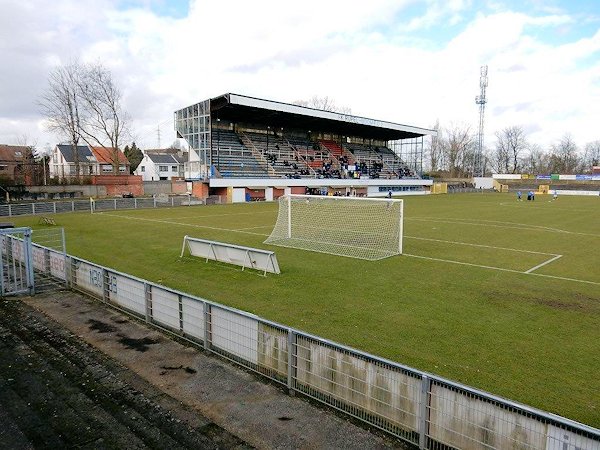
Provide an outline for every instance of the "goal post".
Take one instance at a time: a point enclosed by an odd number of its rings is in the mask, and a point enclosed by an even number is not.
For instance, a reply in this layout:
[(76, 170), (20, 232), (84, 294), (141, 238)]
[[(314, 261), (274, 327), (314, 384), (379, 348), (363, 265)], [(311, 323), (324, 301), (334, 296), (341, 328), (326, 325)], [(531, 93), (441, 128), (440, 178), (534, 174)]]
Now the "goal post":
[(280, 197), (277, 221), (269, 237), (265, 240), (266, 244), (281, 246), (362, 259), (375, 260), (401, 254), (403, 241), (403, 199), (379, 199), (359, 197), (320, 196), (290, 194)]

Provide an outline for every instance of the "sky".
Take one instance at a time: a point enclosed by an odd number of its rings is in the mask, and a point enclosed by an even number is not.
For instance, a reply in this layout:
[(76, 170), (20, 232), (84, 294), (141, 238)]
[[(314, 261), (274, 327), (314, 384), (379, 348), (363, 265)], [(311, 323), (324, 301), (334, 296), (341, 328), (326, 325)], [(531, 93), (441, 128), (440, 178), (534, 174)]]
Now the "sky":
[(485, 113), (485, 145), (492, 148), (496, 132), (510, 126), (522, 126), (531, 142), (547, 149), (568, 132), (580, 147), (600, 138), (600, 0), (481, 0), (304, 0), (300, 3), (277, 0), (92, 0), (0, 0), (0, 144), (35, 144), (38, 148), (51, 147), (65, 138), (47, 132), (38, 103), (53, 69), (73, 61), (101, 63), (110, 71), (123, 93), (123, 105), (132, 118), (133, 138), (140, 148), (157, 148), (167, 146), (175, 140), (173, 111), (228, 92), (284, 102), (328, 96), (355, 115), (432, 129), (437, 120), (442, 128), (469, 127), (475, 133), (479, 127), (479, 108), (474, 99), (480, 92), (480, 67), (488, 65), (487, 103)]

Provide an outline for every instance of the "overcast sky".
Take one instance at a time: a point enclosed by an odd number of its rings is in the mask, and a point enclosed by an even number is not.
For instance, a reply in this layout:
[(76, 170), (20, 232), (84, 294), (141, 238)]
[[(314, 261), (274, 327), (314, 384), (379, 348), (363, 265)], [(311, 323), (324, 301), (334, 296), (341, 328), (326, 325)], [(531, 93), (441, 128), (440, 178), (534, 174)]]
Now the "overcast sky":
[(47, 85), (47, 75), (55, 66), (76, 60), (101, 63), (111, 70), (124, 95), (125, 106), (133, 119), (136, 143), (143, 148), (157, 147), (159, 126), (163, 148), (174, 140), (173, 111), (195, 102), (229, 92), (286, 102), (328, 95), (340, 106), (348, 106), (354, 115), (429, 128), (439, 119), (441, 127), (470, 126), (476, 132), (479, 119), (475, 96), (479, 94), (480, 65), (488, 65), (486, 146), (494, 146), (494, 132), (510, 125), (522, 125), (531, 140), (546, 148), (568, 132), (580, 146), (600, 138), (600, 0), (529, 0), (511, 1), (425, 0), (305, 0), (298, 2), (275, 0), (176, 0), (60, 0), (46, 1), (0, 0), (0, 143), (16, 144), (24, 137), (40, 146), (57, 144), (61, 137), (46, 133), (36, 101)]

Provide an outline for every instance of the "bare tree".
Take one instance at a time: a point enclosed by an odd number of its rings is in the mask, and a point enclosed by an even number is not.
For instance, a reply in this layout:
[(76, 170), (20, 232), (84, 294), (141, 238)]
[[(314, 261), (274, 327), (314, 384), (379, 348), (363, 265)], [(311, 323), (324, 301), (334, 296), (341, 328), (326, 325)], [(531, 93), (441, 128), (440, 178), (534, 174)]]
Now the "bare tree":
[(66, 138), (71, 146), (76, 177), (78, 180), (80, 171), (79, 156), (77, 149), (81, 136), (81, 107), (82, 100), (80, 94), (78, 81), (81, 75), (81, 68), (78, 64), (72, 63), (65, 66), (59, 66), (51, 72), (48, 78), (48, 86), (40, 98), (39, 103), (42, 112), (47, 118), (47, 129), (58, 134), (61, 138)]
[(351, 114), (351, 108), (346, 106), (338, 106), (333, 98), (326, 96), (322, 97), (315, 95), (311, 99), (307, 100), (297, 100), (292, 103), (299, 106), (308, 107), (325, 111), (335, 112), (348, 115)]
[(460, 176), (464, 176), (470, 172), (472, 165), (472, 158), (474, 150), (475, 140), (470, 128), (465, 125), (463, 126), (454, 126), (444, 131), (444, 136), (440, 141), (447, 168), (451, 177)]
[(586, 172), (591, 170), (593, 166), (600, 166), (600, 140), (596, 140), (585, 144), (584, 155), (582, 159), (582, 171)]
[(48, 85), (39, 102), (43, 113), (47, 117), (48, 129), (68, 139), (72, 149), (76, 178), (79, 179), (80, 171), (79, 153), (77, 147), (82, 139), (89, 146), (98, 146), (111, 149), (113, 169), (114, 173), (119, 173), (119, 146), (129, 134), (129, 116), (121, 105), (122, 94), (114, 82), (111, 73), (100, 64), (82, 65), (72, 62), (70, 65), (57, 67), (49, 76)]
[(539, 174), (546, 173), (550, 172), (549, 154), (542, 149), (538, 144), (531, 144), (528, 148), (529, 150), (527, 155), (523, 158), (522, 163), (523, 164), (522, 169), (525, 172), (533, 174)]
[(442, 130), (440, 129), (439, 120), (434, 124), (433, 130), (437, 131), (437, 135), (430, 138), (428, 150), (430, 171), (432, 172), (436, 172), (442, 168), (443, 162), (442, 135)]
[(129, 134), (129, 115), (121, 107), (122, 93), (113, 80), (111, 73), (100, 64), (95, 64), (86, 67), (78, 79), (78, 90), (83, 102), (86, 114), (82, 118), (80, 131), (82, 137), (88, 145), (98, 145), (104, 148), (109, 148), (112, 154), (113, 172), (119, 174), (119, 146)]
[(517, 173), (519, 170), (521, 155), (528, 145), (524, 130), (519, 126), (509, 126), (500, 131), (496, 132), (497, 143), (493, 154), (493, 158), (496, 170), (500, 173)]
[(565, 174), (572, 173), (576, 170), (579, 163), (579, 157), (577, 153), (577, 147), (571, 135), (567, 133), (562, 137), (558, 143), (552, 145), (551, 148), (550, 160), (551, 166), (550, 168), (553, 173), (563, 173)]
[(19, 183), (19, 184), (34, 185), (41, 179), (40, 175), (43, 166), (37, 162), (35, 153), (37, 142), (36, 140), (31, 141), (27, 135), (24, 134), (17, 138), (17, 145), (23, 148), (22, 155), (22, 162), (16, 166), (15, 176)]

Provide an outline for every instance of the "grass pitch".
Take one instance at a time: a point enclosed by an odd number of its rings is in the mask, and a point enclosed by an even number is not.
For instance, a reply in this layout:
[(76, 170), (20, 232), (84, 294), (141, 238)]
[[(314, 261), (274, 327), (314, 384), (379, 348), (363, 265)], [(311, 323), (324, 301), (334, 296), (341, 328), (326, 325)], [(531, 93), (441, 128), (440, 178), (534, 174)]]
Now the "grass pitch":
[[(517, 202), (512, 194), (458, 194), (405, 198), (405, 226), (404, 255), (377, 261), (366, 261), (262, 244), (275, 224), (277, 203), (257, 203), (55, 215), (56, 224), (65, 228), (68, 252), (84, 259), (237, 308), (434, 374), (436, 374), (600, 428), (600, 197), (561, 197), (554, 202), (541, 195), (533, 202)], [(262, 277), (259, 273), (187, 256), (179, 259), (183, 235), (275, 250), (283, 273)], [(35, 217), (10, 218), (19, 226), (40, 227)]]

